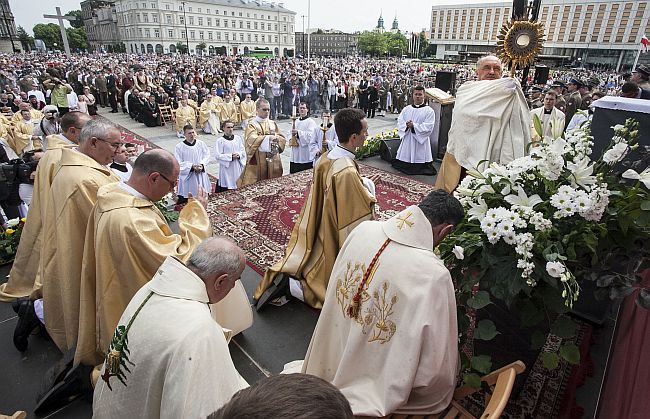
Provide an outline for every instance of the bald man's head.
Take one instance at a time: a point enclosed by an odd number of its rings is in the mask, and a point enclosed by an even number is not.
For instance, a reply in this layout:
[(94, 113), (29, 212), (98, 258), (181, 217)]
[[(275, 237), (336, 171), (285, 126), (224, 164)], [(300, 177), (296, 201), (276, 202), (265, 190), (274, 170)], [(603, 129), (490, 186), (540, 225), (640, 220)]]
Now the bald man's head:
[(178, 165), (178, 163), (173, 155), (168, 151), (161, 149), (153, 149), (140, 154), (134, 163), (133, 172), (138, 174), (147, 175), (153, 172), (161, 173), (164, 175), (172, 175), (175, 169)]
[(502, 78), (503, 67), (500, 59), (493, 55), (487, 55), (479, 59), (477, 63), (477, 76), (478, 80), (494, 80)]

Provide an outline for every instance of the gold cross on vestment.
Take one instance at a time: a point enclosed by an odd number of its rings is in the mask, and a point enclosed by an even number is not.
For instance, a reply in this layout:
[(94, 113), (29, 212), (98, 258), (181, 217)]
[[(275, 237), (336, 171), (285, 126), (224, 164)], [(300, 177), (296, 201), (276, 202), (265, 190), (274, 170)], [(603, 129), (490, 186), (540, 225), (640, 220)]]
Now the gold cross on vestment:
[(401, 215), (397, 217), (397, 225), (400, 230), (402, 230), (405, 224), (409, 227), (413, 227), (414, 223), (415, 222), (407, 220), (412, 216), (412, 212), (408, 212), (403, 216)]

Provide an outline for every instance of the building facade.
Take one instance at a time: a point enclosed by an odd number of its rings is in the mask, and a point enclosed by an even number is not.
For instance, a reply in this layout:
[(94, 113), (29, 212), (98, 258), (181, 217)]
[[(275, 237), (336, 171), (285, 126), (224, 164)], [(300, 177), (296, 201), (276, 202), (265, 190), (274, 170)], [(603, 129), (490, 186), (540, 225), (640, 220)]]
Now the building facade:
[[(619, 70), (631, 68), (639, 51), (642, 36), (649, 32), (650, 7), (647, 1), (639, 0), (622, 1), (604, 0), (569, 1), (561, 0), (542, 0), (538, 20), (544, 24), (546, 42), (538, 61), (549, 65), (615, 69)], [(497, 39), (501, 26), (510, 20), (512, 12), (512, 1), (461, 6), (443, 5), (432, 7), (430, 43), (436, 47), (436, 58), (462, 61), (473, 60), (486, 53), (495, 51)], [(639, 62), (650, 62), (649, 54), (641, 54)]]
[(300, 32), (295, 32), (296, 53), (305, 57), (308, 55), (308, 40), (309, 42), (309, 48), (311, 56), (330, 56), (335, 57), (353, 55), (357, 54), (358, 34), (351, 34), (336, 30), (323, 30), (319, 29), (309, 35), (309, 41), (307, 34)]
[(0, 0), (0, 52), (11, 53), (22, 49), (21, 44), (18, 38), (14, 18), (8, 0)]
[(294, 30), (295, 12), (284, 8), (283, 3), (269, 3), (257, 0), (115, 0), (118, 36), (124, 44), (128, 53), (177, 53), (178, 44), (189, 45), (189, 52), (193, 54), (222, 54), (233, 55), (246, 54), (254, 50), (269, 50), (276, 56), (294, 56)]
[(117, 16), (115, 4), (115, 0), (110, 1), (106, 0), (86, 0), (81, 2), (81, 10), (88, 41), (90, 51), (113, 52), (121, 52), (123, 45), (118, 35)]

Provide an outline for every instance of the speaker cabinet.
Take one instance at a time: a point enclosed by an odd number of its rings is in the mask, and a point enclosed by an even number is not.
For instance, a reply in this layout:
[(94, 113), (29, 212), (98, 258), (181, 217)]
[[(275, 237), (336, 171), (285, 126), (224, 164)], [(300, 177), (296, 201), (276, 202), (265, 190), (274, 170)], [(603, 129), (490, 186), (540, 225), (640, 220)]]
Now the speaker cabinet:
[(456, 73), (447, 71), (437, 71), (435, 81), (435, 87), (440, 89), (446, 92), (455, 93), (456, 77)]
[(380, 140), (381, 142), (379, 151), (381, 159), (391, 163), (396, 157), (397, 151), (399, 147), (401, 140), (399, 139), (389, 139), (385, 140)]
[(548, 81), (549, 71), (549, 67), (545, 66), (535, 66), (534, 84), (539, 84), (546, 85), (547, 81)]

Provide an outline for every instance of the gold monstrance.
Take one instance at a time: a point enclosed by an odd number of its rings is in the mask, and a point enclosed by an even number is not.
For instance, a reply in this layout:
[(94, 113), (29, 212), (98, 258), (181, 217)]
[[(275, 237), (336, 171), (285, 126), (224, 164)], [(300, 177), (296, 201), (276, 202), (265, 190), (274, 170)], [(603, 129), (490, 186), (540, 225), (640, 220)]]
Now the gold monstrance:
[(509, 65), (513, 76), (517, 68), (523, 68), (529, 66), (533, 63), (535, 58), (541, 51), (544, 40), (544, 31), (542, 23), (525, 19), (513, 19), (503, 25), (498, 36), (497, 47), (497, 52), (504, 65)]

